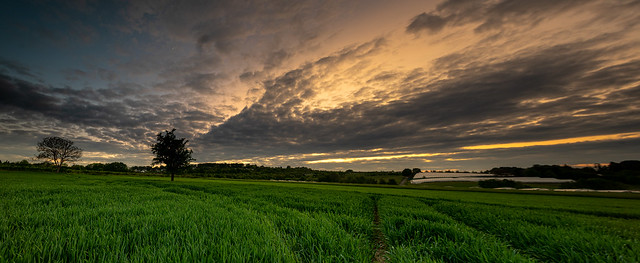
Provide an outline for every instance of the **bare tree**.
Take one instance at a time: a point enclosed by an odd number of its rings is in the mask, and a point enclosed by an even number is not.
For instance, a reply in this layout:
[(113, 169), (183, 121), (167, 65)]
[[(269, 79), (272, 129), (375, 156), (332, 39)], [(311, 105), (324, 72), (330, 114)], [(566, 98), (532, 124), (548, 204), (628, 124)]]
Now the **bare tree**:
[(66, 162), (74, 162), (80, 159), (82, 155), (82, 150), (78, 147), (73, 145), (74, 142), (63, 138), (57, 137), (44, 137), (41, 141), (37, 143), (37, 150), (39, 153), (35, 158), (41, 159), (45, 159), (50, 161), (54, 163), (57, 168), (57, 172), (60, 172), (62, 165)]

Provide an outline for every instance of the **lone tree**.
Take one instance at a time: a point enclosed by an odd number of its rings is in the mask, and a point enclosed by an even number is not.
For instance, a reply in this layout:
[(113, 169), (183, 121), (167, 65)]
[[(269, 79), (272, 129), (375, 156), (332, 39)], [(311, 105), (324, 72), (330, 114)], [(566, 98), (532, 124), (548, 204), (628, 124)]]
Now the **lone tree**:
[(419, 168), (415, 168), (411, 169), (407, 168), (403, 170), (402, 173), (403, 176), (409, 178), (409, 179), (413, 179), (413, 178), (416, 174), (421, 172), (421, 169)]
[(41, 159), (45, 159), (51, 161), (57, 168), (57, 172), (60, 172), (62, 165), (66, 162), (74, 162), (80, 159), (82, 155), (82, 150), (78, 147), (73, 145), (74, 142), (63, 138), (57, 137), (44, 137), (41, 141), (37, 143), (37, 150), (39, 153), (35, 158)]
[(176, 139), (174, 132), (177, 129), (172, 129), (172, 131), (168, 131), (162, 132), (157, 135), (157, 143), (152, 145), (152, 151), (156, 156), (153, 160), (152, 165), (161, 164), (165, 164), (167, 170), (171, 175), (171, 181), (174, 181), (174, 175), (183, 167), (187, 166), (190, 162), (196, 159), (191, 158), (192, 150), (186, 148), (186, 143), (189, 141), (184, 138), (180, 139)]

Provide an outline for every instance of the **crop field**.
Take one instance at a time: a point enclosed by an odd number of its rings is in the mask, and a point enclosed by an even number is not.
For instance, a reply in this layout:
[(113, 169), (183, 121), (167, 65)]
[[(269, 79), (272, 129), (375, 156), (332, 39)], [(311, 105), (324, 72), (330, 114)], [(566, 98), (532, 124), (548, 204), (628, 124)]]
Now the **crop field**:
[(427, 190), (396, 187), (377, 187), (328, 184), (179, 178), (173, 183), (166, 178), (109, 176), (0, 171), (0, 262), (97, 262), (340, 262), (640, 262), (640, 198), (633, 194), (593, 194), (582, 196), (573, 194), (505, 193)]

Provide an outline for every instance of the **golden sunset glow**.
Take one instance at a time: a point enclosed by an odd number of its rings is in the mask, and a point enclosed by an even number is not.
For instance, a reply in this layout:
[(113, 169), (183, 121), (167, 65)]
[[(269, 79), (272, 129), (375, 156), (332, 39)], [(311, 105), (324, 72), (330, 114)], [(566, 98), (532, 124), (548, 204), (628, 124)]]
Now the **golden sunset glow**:
[(423, 153), (419, 154), (407, 154), (395, 155), (375, 156), (357, 157), (345, 158), (323, 159), (324, 160), (306, 161), (310, 164), (327, 163), (349, 163), (367, 161), (389, 160), (396, 159), (415, 158), (424, 157), (429, 157), (445, 155), (451, 155), (444, 153)]
[(122, 157), (122, 154), (117, 154), (102, 152), (90, 152), (87, 151), (83, 152), (83, 157), (90, 158), (108, 159), (112, 159), (120, 157)]
[(590, 136), (576, 137), (563, 139), (549, 140), (540, 141), (520, 142), (497, 144), (482, 145), (470, 146), (462, 147), (462, 149), (469, 150), (483, 150), (492, 149), (513, 148), (517, 148), (539, 146), (546, 146), (566, 144), (580, 143), (587, 142), (604, 141), (611, 140), (622, 140), (629, 139), (640, 138), (640, 132), (633, 132), (629, 133), (624, 133), (604, 135)]
[[(481, 170), (487, 162), (508, 159), (515, 165), (528, 165), (532, 162), (584, 163), (622, 158), (636, 159), (640, 141), (640, 78), (639, 72), (640, 11), (633, 1), (522, 1), (500, 0), (485, 1), (433, 0), (370, 1), (354, 0), (318, 1), (66, 1), (65, 5), (47, 1), (9, 1), (3, 6), (5, 23), (0, 32), (4, 36), (0, 59), (0, 161), (32, 159), (35, 140), (47, 136), (60, 136), (73, 140), (86, 152), (80, 163), (116, 161), (139, 166), (151, 164), (150, 144), (158, 133), (174, 127), (179, 135), (189, 140), (197, 163), (219, 162), (298, 167), (304, 166), (316, 169), (393, 170), (416, 165), (440, 169)], [(583, 145), (586, 150), (577, 152), (575, 147), (556, 147), (551, 154), (541, 147), (534, 150), (546, 161), (514, 156), (509, 150), (486, 152), (480, 150), (575, 144), (589, 142), (609, 142)]]
[(472, 158), (446, 158), (445, 161), (449, 161), (453, 162), (458, 161), (463, 161), (472, 160)]

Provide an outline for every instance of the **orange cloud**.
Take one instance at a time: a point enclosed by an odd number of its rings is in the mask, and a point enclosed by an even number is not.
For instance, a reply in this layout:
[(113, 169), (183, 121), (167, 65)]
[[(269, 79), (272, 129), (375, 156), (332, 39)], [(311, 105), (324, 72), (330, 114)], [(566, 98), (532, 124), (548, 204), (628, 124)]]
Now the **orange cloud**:
[(386, 160), (395, 159), (412, 158), (427, 157), (445, 155), (449, 155), (452, 153), (420, 153), (418, 154), (407, 154), (393, 155), (375, 156), (357, 157), (345, 158), (323, 159), (324, 160), (307, 161), (308, 164), (327, 163), (349, 163), (361, 161), (371, 161)]
[(474, 158), (449, 158), (445, 159), (445, 161), (462, 161), (471, 160)]
[(468, 146), (462, 147), (462, 149), (469, 150), (485, 150), (490, 149), (513, 148), (517, 148), (537, 146), (545, 146), (565, 144), (579, 143), (586, 142), (603, 141), (610, 140), (622, 140), (627, 139), (640, 138), (640, 132), (632, 132), (628, 133), (623, 133), (604, 135), (589, 136), (577, 137), (561, 139), (551, 140), (537, 141), (523, 142), (519, 142), (500, 144), (477, 145), (473, 146)]

